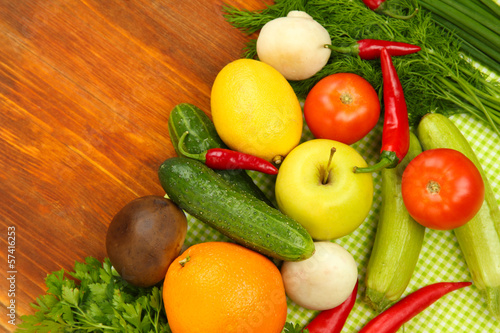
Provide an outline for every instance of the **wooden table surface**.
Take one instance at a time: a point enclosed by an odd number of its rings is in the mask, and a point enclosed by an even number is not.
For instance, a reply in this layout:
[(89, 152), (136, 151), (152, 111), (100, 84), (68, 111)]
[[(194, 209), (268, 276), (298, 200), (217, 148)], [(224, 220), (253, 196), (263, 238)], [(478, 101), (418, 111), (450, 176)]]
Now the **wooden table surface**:
[[(165, 159), (175, 154), (168, 137), (167, 122), (170, 110), (178, 103), (186, 102), (195, 104), (209, 114), (211, 85), (217, 73), (224, 65), (240, 56), (247, 37), (229, 25), (222, 16), (223, 1), (139, 0), (58, 0), (44, 1), (22, 0), (0, 0), (0, 222), (1, 226), (0, 275), (0, 331), (15, 331), (15, 326), (8, 323), (11, 303), (15, 304), (15, 323), (20, 324), (20, 316), (34, 312), (29, 304), (45, 291), (45, 278), (47, 274), (62, 268), (71, 269), (76, 262), (90, 255), (102, 260), (106, 255), (104, 241), (107, 227), (114, 214), (130, 201), (138, 196), (163, 193), (157, 178), (157, 169)], [(224, 1), (239, 8), (256, 9), (265, 7), (265, 1), (253, 0)]]

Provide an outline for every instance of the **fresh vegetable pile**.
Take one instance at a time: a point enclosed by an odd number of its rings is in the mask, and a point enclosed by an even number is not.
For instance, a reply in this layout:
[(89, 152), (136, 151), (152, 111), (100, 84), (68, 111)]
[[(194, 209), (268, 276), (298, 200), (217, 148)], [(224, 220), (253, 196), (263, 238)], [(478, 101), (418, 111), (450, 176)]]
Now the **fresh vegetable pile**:
[[(136, 199), (124, 207), (109, 224), (106, 245), (109, 257), (103, 264), (90, 257), (85, 264), (77, 263), (69, 280), (61, 270), (47, 277), (48, 294), (37, 299), (36, 315), (25, 317), (21, 329), (40, 331), (206, 332), (241, 331), (265, 333), (296, 332), (395, 332), (399, 330), (449, 332), (455, 330), (494, 332), (500, 326), (500, 170), (492, 149), (500, 145), (498, 109), (499, 88), (463, 57), (461, 44), (414, 1), (279, 1), (261, 11), (251, 12), (225, 7), (227, 21), (249, 33), (262, 29), (262, 39), (249, 41), (246, 57), (261, 59), (238, 59), (224, 66), (213, 84), (211, 106), (213, 122), (202, 109), (188, 103), (177, 104), (169, 114), (169, 136), (178, 156), (165, 159), (157, 172), (166, 197), (149, 196)], [(321, 54), (312, 62), (303, 61), (316, 52)], [(303, 122), (299, 99), (304, 98)]]
[[(229, 23), (247, 33), (257, 32), (268, 22), (293, 10), (305, 11), (329, 32), (333, 45), (345, 47), (365, 38), (380, 40), (403, 42), (423, 47), (421, 51), (404, 57), (395, 57), (394, 62), (405, 91), (412, 92), (405, 95), (411, 122), (414, 126), (424, 114), (431, 112), (438, 112), (448, 115), (465, 111), (489, 122), (498, 134), (500, 123), (500, 87), (497, 81), (489, 81), (475, 69), (474, 65), (463, 56), (461, 40), (452, 32), (444, 32), (431, 16), (429, 11), (422, 9), (411, 19), (395, 19), (376, 13), (365, 6), (362, 1), (326, 0), (279, 0), (264, 10), (250, 12), (231, 7), (225, 7), (225, 14)], [(369, 81), (377, 91), (381, 91), (382, 79), (380, 75), (380, 62), (370, 61), (333, 51), (328, 63), (317, 73), (308, 79), (291, 83), (299, 97), (305, 97), (314, 84), (324, 77), (333, 73), (348, 72), (359, 74)], [(417, 7), (421, 3), (414, 0), (391, 0), (383, 2), (393, 11), (402, 13)], [(248, 44), (243, 56), (252, 58), (257, 55), (256, 40), (252, 39)], [(435, 4), (435, 1), (422, 1), (422, 5), (429, 3)], [(495, 21), (498, 25), (499, 16), (494, 13)], [(498, 29), (494, 34), (499, 35)]]

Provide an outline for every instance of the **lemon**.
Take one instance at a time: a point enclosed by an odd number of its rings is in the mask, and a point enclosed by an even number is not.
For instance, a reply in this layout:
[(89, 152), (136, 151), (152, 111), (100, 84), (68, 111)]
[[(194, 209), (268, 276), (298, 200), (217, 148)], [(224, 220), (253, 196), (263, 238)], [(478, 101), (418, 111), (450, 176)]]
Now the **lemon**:
[(212, 87), (211, 96), (211, 107), (212, 119), (218, 134), (227, 146), (232, 149), (241, 152), (254, 155), (273, 162), (278, 163), (299, 143), (301, 137), (303, 125), (302, 111), (297, 97), (291, 86), (284, 76), (271, 66), (258, 60), (248, 59), (238, 59), (226, 65), (218, 74)]

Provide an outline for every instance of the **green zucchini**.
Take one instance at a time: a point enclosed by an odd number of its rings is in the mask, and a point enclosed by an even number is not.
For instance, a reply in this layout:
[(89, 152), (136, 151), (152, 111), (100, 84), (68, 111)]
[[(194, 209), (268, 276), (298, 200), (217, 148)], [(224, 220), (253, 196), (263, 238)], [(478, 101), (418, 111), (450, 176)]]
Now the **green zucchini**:
[[(209, 149), (216, 148), (227, 148), (218, 135), (212, 121), (202, 110), (194, 105), (187, 103), (182, 103), (175, 106), (170, 113), (168, 121), (168, 128), (171, 141), (178, 156), (185, 157), (178, 149), (178, 143), (180, 138), (184, 132), (189, 131), (189, 135), (184, 139), (184, 145), (187, 151), (197, 154)], [(213, 170), (217, 173), (229, 183), (243, 191), (253, 195), (269, 205), (273, 206), (272, 202), (268, 198), (254, 182), (253, 180), (245, 170)]]
[(438, 114), (429, 114), (423, 117), (417, 129), (417, 134), (424, 150), (439, 148), (448, 148), (458, 150), (468, 157), (476, 165), (482, 176), (485, 187), (485, 200), (480, 210), (473, 219), (461, 227), (454, 229), (454, 231), (475, 285), (484, 292), (485, 298), (489, 309), (492, 315), (500, 320), (500, 208), (490, 184), (482, 167), (470, 144), (453, 122), (445, 116)]
[(263, 254), (280, 260), (293, 261), (303, 260), (311, 256), (314, 252), (314, 242), (304, 227), (294, 220), (255, 197), (232, 187), (211, 169), (199, 161), (182, 157), (174, 157), (168, 159), (160, 166), (159, 173), (160, 182), (168, 197), (189, 214), (212, 227), (233, 240), (245, 246)]
[(414, 220), (409, 214), (403, 202), (401, 191), (401, 181), (404, 170), (410, 161), (423, 151), (415, 134), (411, 133), (409, 150), (403, 161), (395, 168), (381, 170), (382, 182), (382, 204), (374, 243), (367, 268), (365, 280), (366, 285), (365, 298), (368, 304), (377, 311), (381, 312), (399, 300), (409, 284), (418, 260), (424, 239), (425, 228)]

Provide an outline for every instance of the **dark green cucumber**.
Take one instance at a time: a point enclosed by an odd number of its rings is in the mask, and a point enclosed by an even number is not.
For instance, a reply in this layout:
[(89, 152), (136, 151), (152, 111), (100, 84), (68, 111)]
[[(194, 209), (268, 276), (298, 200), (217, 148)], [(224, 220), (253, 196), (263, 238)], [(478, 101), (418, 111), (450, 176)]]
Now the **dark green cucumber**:
[(231, 186), (210, 168), (196, 160), (180, 157), (174, 157), (166, 160), (159, 169), (159, 175), (160, 183), (170, 199), (186, 212), (212, 227), (236, 242), (263, 254), (280, 260), (293, 261), (303, 260), (311, 256), (315, 249), (313, 240), (304, 227), (278, 210), (268, 205), (254, 196), (238, 190)]
[[(171, 141), (178, 156), (185, 157), (178, 149), (178, 143), (181, 136), (184, 132), (189, 131), (189, 135), (184, 140), (186, 150), (196, 154), (212, 148), (227, 148), (218, 135), (212, 121), (200, 108), (188, 103), (182, 103), (175, 106), (169, 115), (168, 128)], [(228, 182), (243, 191), (253, 195), (261, 200), (265, 201), (269, 205), (274, 206), (267, 197), (255, 183), (245, 170), (214, 170), (218, 174)]]

